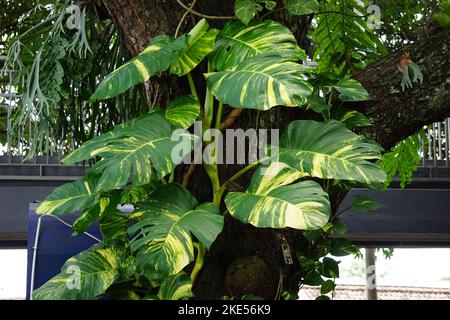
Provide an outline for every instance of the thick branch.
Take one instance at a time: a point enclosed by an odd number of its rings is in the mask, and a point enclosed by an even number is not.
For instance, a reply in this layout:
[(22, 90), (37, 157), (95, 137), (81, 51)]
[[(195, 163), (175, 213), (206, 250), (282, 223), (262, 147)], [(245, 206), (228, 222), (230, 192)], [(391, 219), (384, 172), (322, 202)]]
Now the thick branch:
[[(364, 132), (376, 140), (386, 148), (390, 148), (397, 142), (413, 134), (425, 125), (442, 120), (450, 116), (450, 30), (439, 30), (429, 36), (425, 39), (394, 53), (364, 69), (357, 77), (373, 96), (374, 100), (361, 106), (361, 110), (373, 120), (373, 126)], [(412, 61), (419, 65), (424, 75), (424, 80), (422, 84), (414, 83), (414, 87), (403, 92), (400, 85), (402, 74), (397, 70), (397, 65), (404, 52), (410, 52)]]

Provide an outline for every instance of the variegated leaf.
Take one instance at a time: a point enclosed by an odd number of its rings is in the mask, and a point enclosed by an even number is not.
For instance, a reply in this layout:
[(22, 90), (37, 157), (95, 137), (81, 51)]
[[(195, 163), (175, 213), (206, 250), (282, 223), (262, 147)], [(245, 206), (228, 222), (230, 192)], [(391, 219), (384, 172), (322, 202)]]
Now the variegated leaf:
[(115, 239), (119, 240), (126, 241), (128, 235), (127, 230), (130, 222), (128, 216), (121, 212), (116, 210), (104, 216), (100, 221), (99, 226), (103, 239), (108, 240), (115, 240)]
[(214, 48), (215, 40), (219, 30), (215, 29), (208, 30), (209, 25), (206, 19), (202, 19), (187, 35), (187, 41), (186, 45), (177, 61), (170, 66), (170, 72), (179, 76), (185, 75), (193, 70)]
[(218, 207), (211, 203), (205, 203), (198, 206), (197, 200), (184, 188), (176, 184), (168, 184), (158, 189), (151, 194), (145, 203), (139, 204), (139, 209), (133, 213), (133, 218), (138, 218), (140, 221), (129, 228), (129, 235), (135, 237), (130, 244), (132, 250), (137, 253), (137, 266), (147, 275), (154, 278), (159, 278), (178, 273), (193, 260), (194, 255), (191, 234), (195, 236), (202, 244), (209, 248), (223, 228), (223, 218), (219, 213)]
[(225, 199), (225, 203), (231, 215), (242, 222), (249, 223), (257, 227), (264, 228), (284, 228), (289, 227), (302, 230), (314, 230), (322, 228), (328, 221), (330, 212), (330, 206), (327, 193), (324, 192), (318, 183), (311, 181), (305, 181), (290, 185), (289, 184), (304, 176), (302, 173), (281, 163), (274, 163), (267, 167), (262, 167), (255, 172), (249, 187), (246, 192), (233, 192), (228, 194)]
[(36, 210), (38, 214), (58, 215), (70, 213), (74, 213), (79, 210), (89, 208), (95, 205), (99, 199), (97, 191), (97, 179), (91, 176), (87, 176), (74, 182), (68, 183), (55, 189), (44, 201), (40, 203)]
[(109, 131), (88, 141), (83, 143), (81, 147), (76, 149), (63, 159), (62, 162), (66, 164), (73, 164), (92, 158), (92, 152), (106, 145), (110, 141), (111, 141), (115, 134), (114, 131)]
[(341, 80), (333, 86), (340, 94), (339, 98), (343, 101), (365, 101), (373, 99), (363, 86), (358, 81), (347, 78)]
[(283, 163), (279, 162), (273, 162), (268, 165), (259, 168), (252, 177), (251, 181), (247, 190), (248, 193), (264, 195), (268, 193), (274, 189), (280, 186), (288, 185), (308, 175), (303, 173), (295, 169), (294, 169)]
[(147, 48), (136, 57), (117, 69), (109, 75), (102, 81), (93, 95), (90, 100), (96, 100), (112, 98), (122, 93), (136, 85), (147, 81), (150, 77), (168, 69), (179, 57), (186, 44), (186, 36), (184, 35), (174, 40), (169, 36), (161, 36), (155, 37)]
[(353, 129), (357, 127), (364, 127), (369, 126), (372, 124), (370, 119), (362, 113), (355, 110), (346, 109), (341, 107), (342, 108), (336, 108), (333, 113), (332, 118), (341, 122), (345, 124), (348, 129)]
[(269, 20), (249, 23), (251, 24), (246, 25), (238, 21), (232, 21), (227, 23), (223, 29), (218, 35), (214, 51), (209, 56), (210, 63), (216, 71), (228, 71), (235, 70), (239, 64), (248, 59), (259, 55), (274, 54), (281, 56), (276, 61), (278, 63), (282, 61), (293, 61), (304, 60), (306, 56), (305, 52), (298, 47), (295, 37), (289, 29), (279, 23)]
[(158, 299), (163, 300), (183, 300), (188, 299), (193, 297), (192, 288), (192, 280), (184, 272), (180, 272), (182, 273), (165, 278), (160, 287), (157, 295)]
[(149, 183), (153, 180), (158, 180), (173, 171), (175, 167), (180, 162), (173, 163), (172, 150), (181, 144), (185, 147), (180, 148), (183, 153), (177, 161), (181, 159), (192, 150), (195, 136), (186, 132), (182, 133), (178, 132), (172, 132), (172, 128), (169, 122), (162, 117), (159, 113), (155, 112), (136, 122), (135, 121), (134, 125), (122, 130), (105, 146), (92, 152), (92, 156), (98, 156), (102, 159), (92, 167), (90, 171), (101, 175), (98, 185), (98, 190), (110, 190), (122, 187), (130, 181), (133, 186), (137, 186)]
[(308, 72), (308, 68), (293, 62), (278, 62), (277, 56), (260, 56), (244, 61), (235, 71), (226, 71), (206, 74), (209, 90), (220, 102), (227, 104), (235, 108), (246, 108), (251, 109), (266, 110), (279, 105), (290, 107), (303, 105), (313, 90), (312, 86), (306, 81), (304, 73)]
[(371, 161), (380, 159), (382, 148), (374, 143), (366, 141), (364, 138), (350, 131), (342, 123), (337, 121), (321, 122), (301, 120), (291, 123), (281, 137), (279, 151), (279, 160), (293, 167), (314, 177), (325, 179), (346, 180), (352, 180), (367, 184), (374, 183), (380, 183), (386, 181), (386, 174), (379, 166)]
[(71, 153), (62, 160), (64, 164), (73, 164), (94, 158), (96, 155), (98, 150), (104, 147), (114, 140), (126, 135), (131, 131), (142, 126), (146, 126), (151, 120), (155, 118), (154, 114), (158, 113), (175, 126), (179, 126), (182, 122), (187, 123), (186, 119), (182, 121), (179, 114), (180, 109), (184, 109), (188, 114), (189, 121), (192, 121), (195, 107), (193, 101), (186, 98), (179, 98), (180, 100), (176, 99), (169, 105), (170, 111), (167, 111), (163, 114), (159, 108), (152, 109), (149, 113), (118, 125), (112, 130), (85, 142), (77, 149)]
[(73, 228), (76, 234), (80, 234), (85, 231), (88, 227), (101, 218), (115, 213), (117, 205), (119, 204), (119, 200), (117, 196), (110, 195), (105, 197), (100, 197), (97, 203), (92, 207), (82, 213), (73, 224)]
[(200, 105), (198, 100), (191, 96), (184, 96), (176, 99), (171, 102), (165, 111), (165, 118), (172, 124), (186, 129), (193, 125), (199, 116), (200, 112)]
[(107, 247), (103, 244), (96, 244), (87, 250), (71, 258), (64, 264), (60, 273), (51, 279), (33, 293), (33, 299), (38, 300), (85, 300), (100, 298), (112, 284), (122, 278), (127, 278), (133, 275), (134, 271), (134, 259), (122, 249), (111, 247)]

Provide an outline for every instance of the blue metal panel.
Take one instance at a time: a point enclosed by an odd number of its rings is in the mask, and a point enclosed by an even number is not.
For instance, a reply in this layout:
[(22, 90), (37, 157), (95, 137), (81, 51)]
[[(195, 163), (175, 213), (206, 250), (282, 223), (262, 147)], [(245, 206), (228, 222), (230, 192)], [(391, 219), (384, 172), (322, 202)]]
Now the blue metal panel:
[[(69, 258), (90, 247), (97, 242), (86, 235), (72, 236), (73, 230), (51, 216), (44, 216), (41, 221), (35, 266), (34, 289), (38, 288), (54, 276), (60, 272), (61, 267)], [(29, 213), (28, 238), (27, 286), (27, 300), (30, 296), (32, 263), (34, 250), (33, 249), (37, 226), (38, 216), (34, 211), (35, 205), (31, 203)], [(86, 231), (101, 240), (101, 236), (97, 224)], [(71, 215), (62, 217), (67, 223), (72, 224), (78, 215)]]

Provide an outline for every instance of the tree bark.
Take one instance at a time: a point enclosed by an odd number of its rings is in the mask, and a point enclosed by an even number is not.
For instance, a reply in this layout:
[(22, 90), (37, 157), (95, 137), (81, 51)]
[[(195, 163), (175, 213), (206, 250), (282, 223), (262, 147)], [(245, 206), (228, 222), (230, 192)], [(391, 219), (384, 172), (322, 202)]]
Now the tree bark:
[[(437, 32), (419, 43), (391, 55), (367, 67), (357, 77), (374, 97), (372, 101), (351, 106), (359, 109), (373, 120), (373, 126), (363, 132), (376, 140), (386, 148), (414, 133), (423, 126), (450, 116), (450, 30)], [(219, 298), (225, 295), (239, 297), (245, 294), (254, 294), (270, 299), (278, 297), (280, 285), (295, 289), (296, 282), (293, 276), (299, 267), (295, 260), (293, 265), (285, 265), (280, 248), (282, 243), (286, 243), (290, 246), (292, 255), (305, 244), (299, 232), (291, 230), (281, 230), (259, 229), (241, 223), (227, 216), (224, 229), (207, 255), (205, 264), (194, 287), (194, 292), (198, 298), (210, 299)], [(136, 55), (147, 46), (152, 37), (162, 34), (173, 34), (184, 11), (174, 0), (104, 0), (103, 3), (120, 32), (124, 43), (131, 55)], [(422, 68), (425, 76), (424, 82), (405, 92), (401, 92), (400, 85), (401, 74), (397, 70), (396, 65), (404, 51), (409, 51), (413, 60)], [(169, 77), (161, 80), (154, 80), (145, 86), (149, 101), (154, 101), (157, 85), (165, 97), (158, 100), (168, 100), (183, 91), (176, 80)], [(233, 1), (210, 0), (197, 2), (196, 10), (205, 14), (220, 15), (231, 15)], [(198, 168), (189, 188), (201, 201), (211, 195), (205, 187), (206, 176), (202, 169)], [(296, 25), (301, 46), (309, 46), (305, 31), (309, 24), (309, 18), (283, 20), (282, 22)], [(279, 128), (293, 119), (292, 115), (281, 112), (276, 107), (266, 114), (268, 118), (275, 117)], [(241, 120), (236, 125), (244, 128), (255, 123), (256, 112), (245, 111)], [(221, 177), (226, 179), (236, 168), (225, 167)], [(224, 21), (212, 21), (214, 26), (219, 27)], [(187, 19), (188, 26), (192, 26), (192, 21)], [(202, 81), (201, 73), (197, 75), (198, 80)]]
[[(384, 147), (388, 149), (400, 141), (415, 133), (424, 126), (444, 119), (450, 116), (450, 30), (437, 30), (422, 40), (404, 48), (367, 67), (358, 74), (357, 78), (374, 98), (372, 101), (354, 106), (359, 109), (373, 121), (373, 125), (362, 132), (373, 138)], [(400, 85), (402, 75), (396, 66), (405, 52), (409, 52), (413, 62), (419, 65), (424, 75), (424, 83), (414, 83), (413, 89), (407, 89), (403, 93)]]

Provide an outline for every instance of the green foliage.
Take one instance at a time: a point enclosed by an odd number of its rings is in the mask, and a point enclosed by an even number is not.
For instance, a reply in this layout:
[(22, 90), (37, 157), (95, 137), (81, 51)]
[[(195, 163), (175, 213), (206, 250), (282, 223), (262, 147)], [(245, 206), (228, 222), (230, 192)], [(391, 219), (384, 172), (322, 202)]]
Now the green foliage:
[[(28, 157), (44, 152), (58, 153), (61, 148), (68, 151), (99, 133), (107, 131), (115, 124), (128, 120), (131, 114), (138, 115), (148, 108), (140, 91), (136, 88), (113, 101), (99, 102), (87, 102), (90, 95), (94, 92), (97, 79), (102, 78), (120, 65), (127, 54), (121, 45), (116, 29), (110, 20), (100, 20), (97, 15), (98, 9), (95, 1), (84, 2), (81, 8), (79, 26), (73, 29), (66, 28), (67, 17), (66, 10), (73, 2), (69, 0), (45, 1), (33, 0), (16, 3), (8, 0), (3, 2), (0, 14), (0, 24), (2, 31), (0, 42), (0, 49), (8, 58), (3, 67), (13, 70), (13, 87), (21, 97), (20, 108), (14, 108), (12, 113), (13, 121), (12, 140), (14, 149), (20, 135), (25, 145), (24, 151)], [(0, 86), (3, 92), (3, 81), (9, 82), (0, 71)]]
[(450, 0), (443, 0), (441, 1), (440, 2), (439, 11), (432, 16), (433, 20), (442, 28), (446, 29), (450, 28)]
[[(342, 256), (359, 252), (350, 241), (334, 237), (346, 234), (347, 228), (331, 211), (329, 196), (338, 189), (347, 190), (358, 181), (365, 184), (384, 183), (387, 175), (374, 161), (381, 159), (381, 147), (349, 130), (370, 124), (370, 120), (357, 111), (345, 109), (334, 101), (337, 96), (344, 102), (360, 102), (372, 98), (362, 85), (348, 76), (349, 70), (360, 67), (371, 60), (372, 54), (384, 51), (374, 33), (358, 24), (358, 18), (348, 16), (353, 0), (339, 5), (334, 1), (328, 1), (322, 6), (339, 13), (321, 14), (315, 17), (313, 40), (316, 46), (309, 56), (319, 60), (318, 70), (298, 62), (310, 60), (298, 45), (294, 35), (288, 28), (271, 20), (253, 21), (261, 11), (275, 9), (276, 1), (240, 0), (235, 2), (236, 15), (242, 21), (228, 21), (222, 30), (210, 29), (207, 21), (202, 18), (189, 33), (176, 38), (166, 35), (155, 37), (143, 52), (105, 77), (88, 102), (94, 106), (100, 98), (105, 105), (134, 91), (136, 86), (155, 76), (171, 74), (180, 77), (186, 75), (191, 93), (165, 102), (166, 108), (134, 113), (132, 120), (116, 125), (113, 129), (86, 142), (64, 159), (68, 165), (88, 160), (93, 163), (85, 178), (59, 188), (40, 204), (38, 213), (56, 215), (81, 211), (73, 227), (77, 235), (98, 220), (103, 242), (74, 257), (65, 264), (60, 274), (35, 292), (36, 298), (47, 299), (70, 298), (97, 298), (106, 295), (117, 298), (175, 300), (193, 298), (192, 288), (203, 265), (206, 253), (222, 231), (225, 214), (259, 228), (292, 229), (302, 230), (305, 250), (296, 254), (302, 269), (298, 274), (301, 284), (321, 285), (321, 299), (329, 299), (328, 294), (335, 289), (334, 279), (339, 277), (339, 262), (329, 256)], [(179, 184), (181, 175), (176, 170), (183, 157), (191, 153), (197, 138), (189, 132), (196, 120), (201, 120), (205, 129), (216, 123), (217, 129), (221, 127), (223, 105), (243, 109), (256, 109), (259, 113), (275, 107), (307, 107), (321, 114), (326, 121), (299, 120), (290, 123), (284, 131), (280, 145), (270, 147), (271, 156), (279, 155), (278, 162), (249, 164), (226, 182), (221, 180), (218, 165), (203, 164), (211, 181), (213, 201), (199, 204), (190, 191)], [(285, 0), (284, 5), (290, 15), (307, 15), (321, 10), (316, 0), (303, 1)], [(69, 291), (65, 285), (70, 275), (71, 262), (81, 268), (80, 290)], [(257, 168), (248, 186), (237, 190), (228, 190), (234, 181), (253, 168)], [(118, 204), (134, 204), (134, 211), (129, 215), (119, 212)], [(215, 143), (204, 143), (202, 152), (209, 148), (213, 157), (218, 155)], [(204, 78), (193, 81), (192, 72), (204, 72), (207, 64), (209, 69)], [(367, 210), (375, 206), (366, 199), (354, 205)], [(324, 32), (324, 25), (331, 26), (334, 33)], [(223, 195), (227, 211), (220, 211)], [(360, 48), (368, 49), (369, 53), (358, 52)], [(201, 79), (203, 86), (197, 91)]]
[(162, 283), (158, 292), (157, 296), (153, 297), (156, 300), (185, 300), (193, 297), (193, 294), (191, 290), (192, 285), (192, 281), (183, 271), (181, 273), (167, 277)]
[(373, 199), (369, 197), (362, 195), (356, 195), (352, 197), (352, 209), (359, 212), (366, 213), (375, 211), (383, 207), (384, 205)]
[(199, 205), (197, 201), (187, 190), (176, 184), (168, 184), (150, 194), (146, 202), (140, 204), (138, 209), (133, 213), (133, 217), (140, 221), (129, 228), (129, 234), (134, 237), (130, 244), (132, 250), (137, 253), (136, 260), (138, 268), (151, 278), (161, 278), (178, 273), (193, 260), (194, 256), (191, 233), (206, 247), (209, 248), (223, 227), (223, 217), (219, 215), (218, 207), (211, 203), (206, 203)]
[[(113, 135), (108, 135), (103, 138), (99, 137), (95, 143), (88, 143), (77, 150), (76, 156), (70, 156), (64, 160), (68, 163), (88, 159), (96, 156), (102, 158), (89, 171), (100, 175), (97, 189), (107, 191), (125, 186), (130, 180), (133, 186), (148, 184), (154, 179), (158, 180), (170, 173), (178, 163), (172, 163), (172, 151), (178, 143), (180, 133), (174, 133), (170, 124), (159, 112), (153, 112), (147, 115), (120, 127), (113, 131)], [(192, 150), (192, 140), (183, 139), (186, 148), (180, 150)], [(193, 135), (183, 134), (183, 136), (194, 140)], [(182, 154), (180, 160), (187, 154)]]
[[(91, 100), (109, 99), (118, 95), (126, 91), (136, 85), (145, 82), (152, 76), (158, 73), (169, 69), (170, 65), (177, 61), (186, 45), (186, 36), (184, 35), (174, 40), (171, 36), (160, 36), (153, 38), (149, 46), (144, 51), (127, 63), (116, 70), (102, 81), (93, 95), (92, 94)], [(179, 66), (174, 68), (180, 68)]]
[(284, 0), (284, 4), (287, 11), (292, 14), (295, 15), (305, 15), (313, 13), (318, 11), (320, 8), (319, 4), (317, 0)]
[(330, 205), (328, 200), (328, 196), (316, 182), (310, 181), (305, 181), (294, 184), (290, 184), (302, 177), (301, 173), (281, 163), (274, 163), (267, 167), (262, 167), (255, 172), (246, 193), (231, 192), (225, 197), (225, 202), (231, 215), (242, 222), (249, 223), (257, 227), (264, 228), (268, 227), (273, 228), (284, 228), (289, 227), (302, 230), (310, 230), (319, 229), (327, 223), (330, 213)]
[(348, 130), (342, 123), (335, 121), (324, 122), (306, 121), (299, 120), (292, 122), (281, 136), (279, 151), (280, 161), (284, 162), (293, 167), (314, 177), (324, 179), (347, 180), (352, 180), (364, 183), (379, 182), (386, 182), (386, 174), (379, 166), (369, 161), (380, 159), (382, 150), (378, 145), (368, 142), (362, 137)]
[[(321, 286), (320, 294), (324, 295), (334, 290), (336, 285), (335, 285), (334, 281), (330, 280), (326, 280)], [(317, 299), (320, 300), (322, 299)], [(326, 300), (325, 298), (324, 300)]]
[(306, 99), (312, 92), (312, 88), (309, 83), (305, 81), (304, 73), (307, 72), (307, 68), (293, 62), (284, 61), (276, 62), (282, 58), (276, 55), (272, 56), (266, 55), (256, 57), (245, 61), (238, 66), (235, 71), (228, 71), (209, 73), (205, 75), (208, 83), (208, 88), (217, 99), (221, 102), (236, 108), (245, 108), (263, 110), (267, 110), (277, 105), (292, 106), (301, 106), (306, 103)]
[(370, 95), (360, 83), (352, 79), (345, 78), (341, 80), (332, 87), (340, 93), (339, 98), (343, 101), (366, 101), (372, 99)]
[[(409, 61), (403, 70), (402, 78), (401, 83), (402, 91), (404, 91), (408, 88), (412, 88), (413, 87), (413, 83), (418, 82), (422, 83), (423, 81), (423, 74), (419, 66), (411, 61)], [(412, 78), (411, 80), (410, 73), (412, 73)]]
[(200, 106), (199, 101), (191, 96), (185, 96), (176, 99), (171, 102), (168, 106), (165, 111), (165, 117), (171, 124), (175, 126), (179, 126), (186, 129), (192, 126), (199, 116), (200, 114)]
[(368, 118), (363, 114), (362, 113), (355, 110), (351, 110), (344, 108), (338, 108), (334, 110), (332, 117), (332, 118), (341, 122), (344, 123), (347, 128), (351, 130), (360, 127), (366, 127), (371, 125), (371, 122), (369, 118)]
[(125, 279), (134, 275), (134, 265), (133, 258), (129, 255), (125, 249), (113, 247), (107, 247), (103, 244), (96, 244), (87, 250), (69, 259), (63, 266), (60, 274), (56, 275), (40, 288), (34, 291), (33, 296), (33, 300), (73, 300), (78, 299), (83, 300), (94, 299), (102, 296), (108, 287), (121, 279)]
[(355, 0), (339, 1), (331, 0), (333, 1), (324, 1), (320, 11), (328, 12), (317, 17), (317, 25), (312, 35), (314, 42), (317, 46), (313, 57), (318, 60), (320, 71), (329, 71), (344, 75), (353, 70), (361, 69), (368, 63), (378, 58), (380, 54), (386, 54), (387, 52), (375, 31), (370, 28), (366, 22), (366, 18), (356, 15), (355, 10), (365, 13), (365, 8), (370, 5), (370, 1), (359, 2)]
[(91, 207), (99, 201), (99, 197), (97, 193), (97, 184), (98, 182), (96, 178), (91, 176), (87, 176), (72, 183), (69, 183), (55, 189), (53, 193), (50, 195), (37, 207), (36, 212), (39, 214), (58, 215), (75, 212), (79, 210)]
[(261, 11), (264, 7), (260, 4), (264, 1), (254, 0), (236, 0), (234, 8), (236, 16), (245, 24), (247, 24), (253, 19), (257, 12)]
[(264, 9), (264, 6), (268, 10), (273, 10), (277, 5), (276, 1), (268, 0), (236, 0), (234, 7), (235, 14), (241, 22), (247, 25), (255, 16), (256, 14)]
[(209, 25), (205, 18), (203, 19), (188, 33), (186, 45), (177, 61), (170, 66), (170, 72), (179, 76), (185, 75), (195, 68), (214, 48), (215, 40), (219, 30), (213, 29), (208, 30)]
[(223, 29), (218, 35), (214, 51), (209, 56), (210, 62), (213, 68), (218, 71), (233, 71), (242, 63), (247, 60), (256, 56), (263, 55), (271, 55), (276, 54), (282, 57), (283, 61), (295, 61), (307, 59), (304, 50), (300, 49), (294, 36), (288, 28), (276, 22), (269, 20), (251, 22), (248, 26), (236, 21), (228, 22)]
[(400, 178), (400, 185), (403, 189), (408, 184), (412, 182), (412, 176), (419, 166), (421, 159), (419, 152), (422, 147), (422, 141), (428, 141), (426, 134), (422, 129), (418, 134), (412, 136), (400, 142), (388, 152), (384, 154), (382, 160), (380, 161), (380, 165), (385, 171), (388, 177), (385, 184), (386, 187), (390, 185), (397, 172)]

